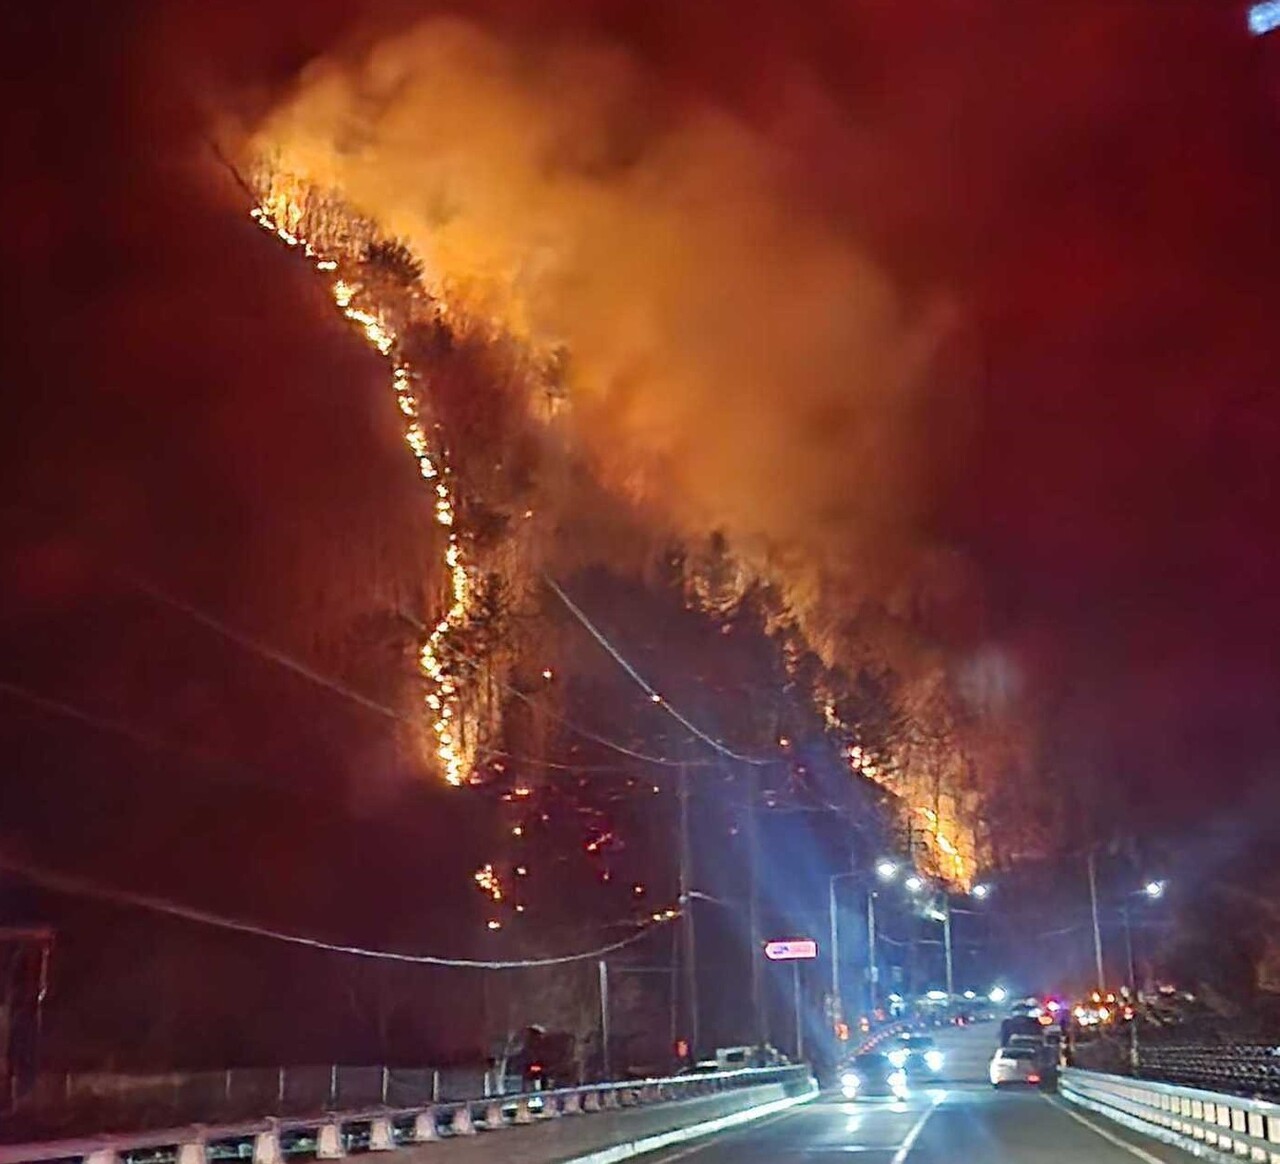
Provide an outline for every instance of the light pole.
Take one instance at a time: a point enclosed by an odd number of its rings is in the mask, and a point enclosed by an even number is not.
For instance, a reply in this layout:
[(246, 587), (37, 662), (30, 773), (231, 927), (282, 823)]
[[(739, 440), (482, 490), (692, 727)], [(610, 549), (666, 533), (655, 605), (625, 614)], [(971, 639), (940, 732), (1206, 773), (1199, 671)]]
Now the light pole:
[(830, 957), (831, 989), (833, 1012), (833, 1022), (841, 1021), (841, 992), (839, 962), (839, 935), (836, 887), (838, 881), (857, 876), (856, 872), (851, 871), (829, 875), (829, 903)]
[[(941, 922), (943, 929), (946, 989), (948, 1004), (954, 998), (955, 992), (952, 929), (952, 918), (953, 912), (950, 892), (943, 888), (941, 892), (942, 906), (930, 905), (926, 915), (933, 920)], [(991, 888), (988, 884), (977, 884), (970, 889), (969, 895), (980, 902), (990, 896)], [(973, 912), (963, 910), (959, 912)]]
[(944, 892), (943, 922), (945, 969), (945, 984), (948, 1009), (954, 996), (953, 950), (952, 943), (952, 914), (950, 896)]
[[(836, 885), (839, 880), (863, 876), (860, 871), (853, 870), (829, 875), (829, 909), (831, 989), (835, 1021), (841, 1020), (841, 991), (839, 961), (839, 933)], [(869, 888), (867, 900), (868, 934), (868, 971), (870, 1010), (874, 1012), (876, 1004), (876, 967), (874, 890)], [(876, 876), (882, 881), (888, 882), (896, 877), (898, 870), (897, 862), (882, 857), (875, 865)]]
[(1090, 895), (1097, 987), (1100, 992), (1105, 992), (1105, 978), (1098, 907), (1096, 876), (1096, 851), (1091, 848), (1088, 853), (1087, 866)]
[(1129, 1023), (1130, 1043), (1130, 1064), (1135, 1071), (1139, 1068), (1140, 1062), (1138, 1030), (1138, 1017), (1140, 1009), (1140, 998), (1138, 988), (1130, 917), (1129, 898), (1141, 896), (1150, 901), (1157, 900), (1164, 896), (1165, 884), (1164, 880), (1148, 880), (1142, 889), (1127, 893), (1122, 902), (1122, 911), (1128, 963), (1128, 977), (1130, 997), (1130, 1004), (1134, 1009)]
[(611, 1078), (610, 1049), (610, 1017), (608, 963), (601, 958), (598, 962), (598, 979), (601, 1031), (601, 1053), (603, 1077), (606, 1081)]
[(1163, 880), (1149, 880), (1140, 890), (1132, 891), (1126, 895), (1122, 903), (1122, 916), (1125, 933), (1126, 949), (1128, 965), (1128, 982), (1131, 994), (1136, 1001), (1138, 995), (1136, 968), (1131, 926), (1129, 899), (1133, 897), (1142, 897), (1150, 901), (1156, 901), (1163, 897), (1166, 885)]

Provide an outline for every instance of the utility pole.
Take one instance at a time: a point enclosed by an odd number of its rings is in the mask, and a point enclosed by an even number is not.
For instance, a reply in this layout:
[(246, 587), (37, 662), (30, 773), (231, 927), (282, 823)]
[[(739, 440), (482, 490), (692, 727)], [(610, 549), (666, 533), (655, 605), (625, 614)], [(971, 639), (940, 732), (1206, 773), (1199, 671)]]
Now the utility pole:
[(690, 1062), (697, 1063), (699, 1041), (699, 1021), (697, 987), (696, 946), (694, 900), (692, 896), (692, 856), (690, 830), (690, 792), (687, 766), (682, 764), (679, 770), (680, 845), (680, 898), (683, 941), (683, 961), (688, 1028)]
[(953, 950), (952, 941), (952, 914), (950, 896), (944, 892), (943, 897), (944, 902), (943, 911), (943, 926), (946, 984), (946, 989), (949, 1005), (954, 996)]
[(867, 897), (868, 961), (868, 984), (869, 1018), (873, 1018), (878, 1006), (878, 982), (879, 974), (876, 939), (875, 890), (868, 890)]
[(843, 1017), (840, 1006), (841, 996), (840, 988), (839, 959), (838, 916), (836, 890), (837, 876), (830, 876), (829, 881), (829, 918), (830, 964), (832, 1015), (833, 1022), (841, 1021)]
[(749, 894), (750, 968), (754, 1042), (757, 1047), (766, 1046), (768, 1035), (763, 993), (763, 963), (762, 958), (763, 938), (760, 925), (758, 805), (759, 791), (759, 774), (757, 765), (748, 765), (748, 816), (747, 827)]
[(609, 1080), (611, 1076), (610, 1051), (610, 1017), (608, 963), (601, 958), (598, 963), (599, 998), (600, 1004), (602, 1073), (605, 1080)]
[(1097, 983), (1099, 991), (1105, 991), (1105, 976), (1099, 918), (1096, 879), (1096, 851), (1091, 847), (1088, 854), (1087, 866), (1090, 894)]
[(1128, 969), (1128, 982), (1132, 999), (1137, 1000), (1138, 996), (1138, 988), (1131, 922), (1129, 901), (1127, 895), (1122, 904), (1122, 914), (1125, 938)]
[(804, 1035), (802, 997), (800, 978), (800, 960), (792, 960), (793, 982), (793, 998), (795, 1031), (796, 1063), (804, 1062)]

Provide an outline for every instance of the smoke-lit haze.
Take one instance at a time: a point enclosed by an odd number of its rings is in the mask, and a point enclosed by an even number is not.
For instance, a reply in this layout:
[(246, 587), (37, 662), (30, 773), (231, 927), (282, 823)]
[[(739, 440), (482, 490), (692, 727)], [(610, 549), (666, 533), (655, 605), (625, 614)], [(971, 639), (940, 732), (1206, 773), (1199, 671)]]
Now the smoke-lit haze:
[(817, 564), (860, 562), (863, 577), (883, 579), (883, 567), (911, 544), (921, 481), (915, 407), (940, 336), (941, 315), (910, 310), (885, 271), (797, 197), (773, 144), (724, 109), (678, 96), (623, 48), (586, 37), (523, 44), (457, 20), (436, 19), (380, 41), (367, 54), (334, 56), (307, 67), (295, 92), (262, 127), (257, 145), (279, 157), (280, 168), (342, 193), (391, 233), (406, 239), (427, 263), (427, 284), (455, 311), (474, 314), (541, 351), (566, 351), (571, 426), (601, 476), (664, 525), (696, 538), (718, 528), (755, 563), (783, 559), (798, 576)]
[[(350, 531), (380, 527), (379, 546), (341, 561), (376, 560), (397, 585), (411, 588), (429, 554), (392, 415), (378, 362), (332, 316), (321, 292), (243, 219), (244, 204), (205, 146), (234, 122), (345, 190), (418, 248), (447, 299), (543, 346), (564, 345), (578, 448), (662, 530), (726, 528), (743, 551), (792, 581), (829, 567), (822, 610), (837, 622), (857, 595), (888, 592), (943, 642), (964, 644), (959, 668), (982, 692), (1018, 692), (1046, 710), (1051, 763), (1189, 803), (1208, 772), (1264, 774), (1275, 751), (1276, 404), (1276, 108), (1266, 85), (1271, 47), (1245, 36), (1237, 4), (1091, 0), (1068, 4), (618, 4), (471, 5), (462, 17), (412, 5), (142, 6), (89, 28), (71, 4), (27, 38), (56, 57), (29, 85), (49, 98), (43, 116), (5, 112), (14, 170), (45, 176), (5, 187), (7, 253), (25, 294), (10, 320), (26, 351), (15, 442), (32, 471), (23, 499), (67, 491), (96, 524), (122, 528), (189, 578), (220, 562), (209, 589), (296, 619), (295, 580), (315, 579)], [(25, 556), (24, 592), (46, 600), (55, 552)], [(375, 431), (356, 447), (348, 408)]]

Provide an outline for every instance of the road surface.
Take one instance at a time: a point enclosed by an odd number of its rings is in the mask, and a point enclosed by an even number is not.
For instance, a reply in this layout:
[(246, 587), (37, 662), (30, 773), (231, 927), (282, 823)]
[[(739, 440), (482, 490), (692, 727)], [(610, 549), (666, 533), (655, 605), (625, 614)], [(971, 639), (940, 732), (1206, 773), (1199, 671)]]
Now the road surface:
[(1194, 1156), (1135, 1133), (1037, 1090), (993, 1090), (987, 1080), (986, 1068), (999, 1033), (995, 1023), (939, 1033), (938, 1042), (947, 1055), (947, 1067), (938, 1086), (917, 1091), (906, 1100), (870, 1099), (851, 1102), (828, 1096), (729, 1133), (643, 1156), (644, 1164), (835, 1164), (1030, 1164), (1193, 1164)]

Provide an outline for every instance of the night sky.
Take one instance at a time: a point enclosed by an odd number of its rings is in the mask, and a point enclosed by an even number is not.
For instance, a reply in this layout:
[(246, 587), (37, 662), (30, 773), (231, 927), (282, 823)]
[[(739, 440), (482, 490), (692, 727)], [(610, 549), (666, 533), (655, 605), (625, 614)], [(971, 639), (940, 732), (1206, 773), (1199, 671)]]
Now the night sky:
[[(451, 6), (325, 3), (37, 5), (3, 16), (10, 93), (1, 111), (0, 266), (5, 275), (0, 592), (1, 679), (266, 774), (241, 790), (191, 763), (148, 768), (15, 697), (0, 708), (12, 763), (0, 779), (4, 846), (143, 887), (187, 850), (209, 868), (237, 837), (266, 863), (227, 862), (214, 880), (188, 867), (173, 886), (223, 905), (243, 901), (268, 868), (282, 881), (261, 902), (280, 919), (322, 926), (348, 875), (335, 867), (318, 898), (311, 877), (349, 829), (393, 815), (401, 835), (360, 874), (372, 882), (466, 873), (485, 854), (494, 820), (420, 783), (374, 716), (277, 677), (138, 593), (139, 577), (306, 659), (344, 659), (356, 624), (377, 648), (341, 681), (392, 704), (409, 634), (359, 622), (367, 608), (422, 610), (429, 599), (428, 504), (403, 447), (380, 360), (339, 323), (315, 278), (246, 219), (247, 196), (215, 154), (293, 99), (302, 67), (320, 57), (340, 62), (434, 14), (463, 15), (536, 72), (548, 45), (604, 45), (625, 59), (657, 122), (706, 109), (751, 133), (777, 182), (786, 230), (852, 256), (897, 315), (928, 334), (929, 354), (906, 407), (863, 416), (838, 364), (819, 352), (796, 382), (795, 416), (785, 392), (724, 402), (752, 419), (725, 431), (695, 391), (671, 413), (692, 420), (702, 450), (675, 444), (653, 495), (655, 538), (720, 518), (820, 575), (822, 616), (835, 624), (859, 601), (915, 594), (923, 632), (958, 671), (990, 665), (1049, 791), (1145, 835), (1179, 838), (1203, 869), (1273, 837), (1280, 805), (1273, 774), (1280, 748), (1280, 628), (1273, 611), (1280, 568), (1280, 326), (1280, 150), (1280, 43), (1248, 37), (1241, 4), (1224, 0), (750, 4), (498, 2)], [(750, 528), (752, 490), (772, 472), (788, 477), (781, 501)], [(593, 464), (617, 431), (609, 397), (582, 441)], [(373, 940), (415, 933), (413, 890), (389, 920), (363, 931)], [(591, 500), (572, 529), (651, 520)], [(572, 566), (608, 564), (609, 534), (575, 547)], [(745, 448), (775, 450), (780, 462), (744, 473)], [(867, 458), (842, 456), (834, 434), (869, 443)], [(299, 823), (282, 845), (275, 812)], [(801, 352), (807, 320), (785, 339)], [(727, 734), (733, 713), (707, 708)]]

